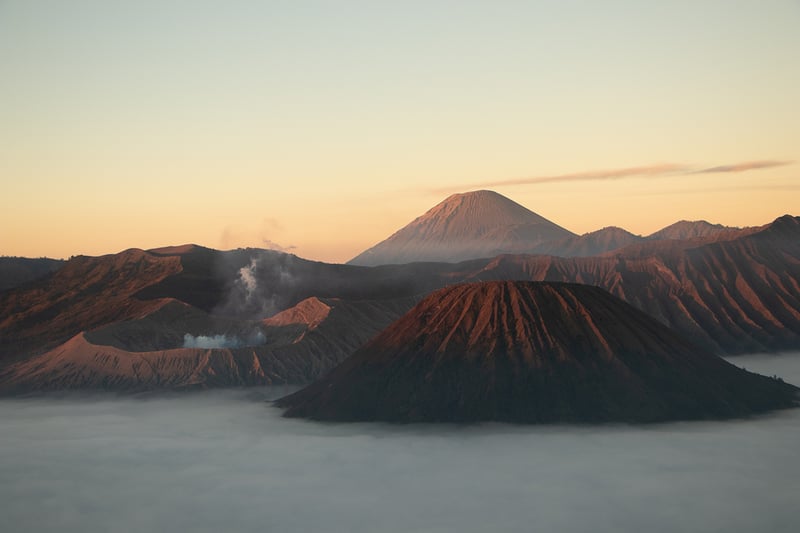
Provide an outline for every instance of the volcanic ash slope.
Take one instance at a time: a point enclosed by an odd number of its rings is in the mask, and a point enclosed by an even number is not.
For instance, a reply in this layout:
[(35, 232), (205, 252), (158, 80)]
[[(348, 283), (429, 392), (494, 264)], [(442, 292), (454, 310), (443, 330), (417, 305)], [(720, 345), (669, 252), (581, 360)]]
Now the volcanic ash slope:
[(797, 388), (779, 380), (748, 373), (685, 340), (672, 330), (601, 289), (578, 284), (504, 281), (456, 285), (434, 292), (318, 382), (276, 403), (286, 409), (285, 416), (340, 421), (439, 422), (497, 421), (527, 423), (624, 421), (635, 422), (738, 417), (797, 404)]
[(493, 191), (484, 190), (452, 195), (386, 239), (349, 261), (351, 265), (370, 266), (424, 261), (457, 262), (470, 259), (492, 257), (502, 253), (529, 253), (542, 243), (576, 236), (574, 234), (511, 200)]

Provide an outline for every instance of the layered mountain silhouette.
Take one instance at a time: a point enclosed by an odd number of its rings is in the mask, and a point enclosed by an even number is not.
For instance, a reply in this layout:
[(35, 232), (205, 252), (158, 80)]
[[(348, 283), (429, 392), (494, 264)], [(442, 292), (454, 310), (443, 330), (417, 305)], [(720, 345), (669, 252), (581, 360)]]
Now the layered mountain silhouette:
[(43, 277), (59, 269), (65, 263), (63, 260), (46, 258), (4, 257), (0, 257), (0, 291), (6, 290)]
[(352, 259), (348, 264), (369, 266), (427, 261), (457, 262), (469, 259), (491, 257), (504, 253), (526, 253), (532, 251), (537, 244), (575, 236), (574, 234), (494, 191), (482, 190), (473, 192), (452, 195), (385, 240)]
[(576, 235), (494, 191), (483, 190), (452, 195), (386, 239), (350, 260), (347, 264), (369, 266), (426, 262), (458, 262), (471, 259), (488, 258), (503, 254), (538, 254), (562, 257), (587, 257), (600, 255), (642, 242), (668, 240), (691, 241), (696, 244), (732, 238), (746, 230), (711, 223), (704, 221), (680, 221), (644, 237), (633, 234), (622, 228), (608, 227), (581, 235)]
[[(121, 389), (273, 383), (305, 384), (321, 376), (431, 291), (456, 283), (486, 280), (518, 280), (575, 282), (601, 287), (710, 351), (725, 354), (800, 349), (800, 218), (786, 215), (760, 228), (732, 229), (686, 239), (644, 240), (616, 227), (559, 240), (576, 256), (508, 254), (456, 263), (428, 262), (368, 267), (319, 263), (276, 251), (244, 249), (223, 252), (190, 244), (146, 251), (134, 249), (101, 257), (74, 257), (53, 273), (0, 293), (0, 390), (95, 387)], [(221, 335), (248, 336), (255, 328), (265, 336), (264, 342), (215, 348), (182, 345), (185, 335), (214, 338)], [(610, 246), (615, 250), (584, 257)]]
[(728, 232), (739, 230), (741, 228), (735, 228), (718, 224), (712, 224), (704, 220), (692, 221), (682, 220), (659, 230), (646, 237), (651, 240), (682, 240), (711, 237), (719, 235)]
[(279, 401), (287, 416), (340, 421), (441, 422), (501, 421), (530, 423), (559, 422), (654, 421), (735, 417), (797, 404), (797, 388), (777, 380), (745, 372), (693, 344), (650, 317), (598, 288), (575, 284), (502, 281), (458, 285), (434, 292), (321, 380)]
[(607, 227), (596, 231), (555, 241), (544, 242), (532, 249), (529, 253), (568, 257), (586, 257), (599, 255), (645, 241), (642, 237), (633, 234), (622, 228), (616, 227)]
[(167, 302), (160, 299), (139, 299), (134, 297), (136, 292), (182, 271), (180, 255), (163, 256), (131, 248), (118, 254), (95, 257), (78, 256), (70, 260), (62, 267), (48, 276), (0, 294), (0, 363), (21, 358), (53, 347), (78, 333), (120, 320), (125, 320), (155, 311)]
[(309, 298), (269, 319), (260, 321), (235, 319), (210, 314), (178, 300), (165, 300), (156, 310), (134, 319), (114, 322), (92, 330), (81, 332), (52, 350), (0, 368), (0, 393), (8, 394), (69, 389), (95, 389), (132, 392), (150, 390), (308, 383), (325, 374), (417, 302), (416, 298), (370, 302)]

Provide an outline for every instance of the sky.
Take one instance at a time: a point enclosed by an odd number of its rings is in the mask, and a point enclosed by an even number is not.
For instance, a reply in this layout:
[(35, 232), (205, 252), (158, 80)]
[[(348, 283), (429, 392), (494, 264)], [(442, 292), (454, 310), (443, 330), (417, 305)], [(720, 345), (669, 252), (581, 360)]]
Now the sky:
[(0, 0), (0, 255), (68, 257), (192, 242), (219, 249), (248, 246), (284, 249), (310, 259), (343, 262), (386, 237), (451, 194), (489, 187), (577, 234), (613, 225), (644, 235), (683, 218), (739, 226), (764, 224), (783, 214), (800, 215), (800, 3), (796, 0), (733, 1), (369, 1), (88, 1)]

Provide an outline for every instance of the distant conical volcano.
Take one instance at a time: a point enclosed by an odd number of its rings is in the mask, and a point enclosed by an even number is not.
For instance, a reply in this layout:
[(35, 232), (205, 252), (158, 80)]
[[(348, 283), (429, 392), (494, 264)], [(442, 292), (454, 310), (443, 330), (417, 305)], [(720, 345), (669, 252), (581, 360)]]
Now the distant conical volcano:
[(452, 286), (433, 293), (322, 379), (277, 403), (287, 409), (285, 416), (347, 421), (436, 422), (500, 421), (529, 423), (622, 421), (633, 422), (734, 417), (794, 405), (797, 389), (776, 379), (750, 374), (697, 347), (647, 315), (598, 288), (576, 284), (523, 282), (485, 282)]
[(494, 191), (483, 190), (452, 195), (385, 240), (352, 259), (348, 264), (368, 266), (384, 264), (398, 264), (422, 261), (456, 262), (469, 259), (491, 257), (503, 253), (526, 253), (541, 243), (570, 237), (574, 234)]

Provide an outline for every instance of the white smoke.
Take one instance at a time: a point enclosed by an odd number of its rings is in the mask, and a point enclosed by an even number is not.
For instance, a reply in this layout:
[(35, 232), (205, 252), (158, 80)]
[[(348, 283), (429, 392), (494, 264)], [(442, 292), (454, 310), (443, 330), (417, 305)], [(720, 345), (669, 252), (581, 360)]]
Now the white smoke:
[(230, 286), (230, 291), (222, 306), (216, 310), (218, 314), (245, 317), (252, 319), (260, 319), (272, 315), (286, 306), (286, 302), (290, 300), (291, 291), (296, 281), (291, 271), (291, 264), (293, 256), (263, 251), (257, 255), (250, 257), (247, 264), (234, 270), (236, 274)]
[(291, 252), (291, 250), (297, 249), (297, 246), (293, 245), (284, 246), (278, 243), (267, 238), (262, 238), (263, 247), (269, 250), (287, 253)]
[(263, 332), (258, 331), (244, 338), (233, 335), (229, 336), (225, 334), (209, 336), (202, 335), (194, 336), (188, 333), (184, 335), (183, 348), (217, 349), (236, 348), (260, 345), (266, 343), (266, 338)]
[(249, 265), (239, 269), (239, 279), (236, 281), (244, 288), (246, 296), (246, 303), (249, 303), (252, 299), (258, 287), (258, 282), (256, 278), (257, 262), (257, 258), (251, 258)]

